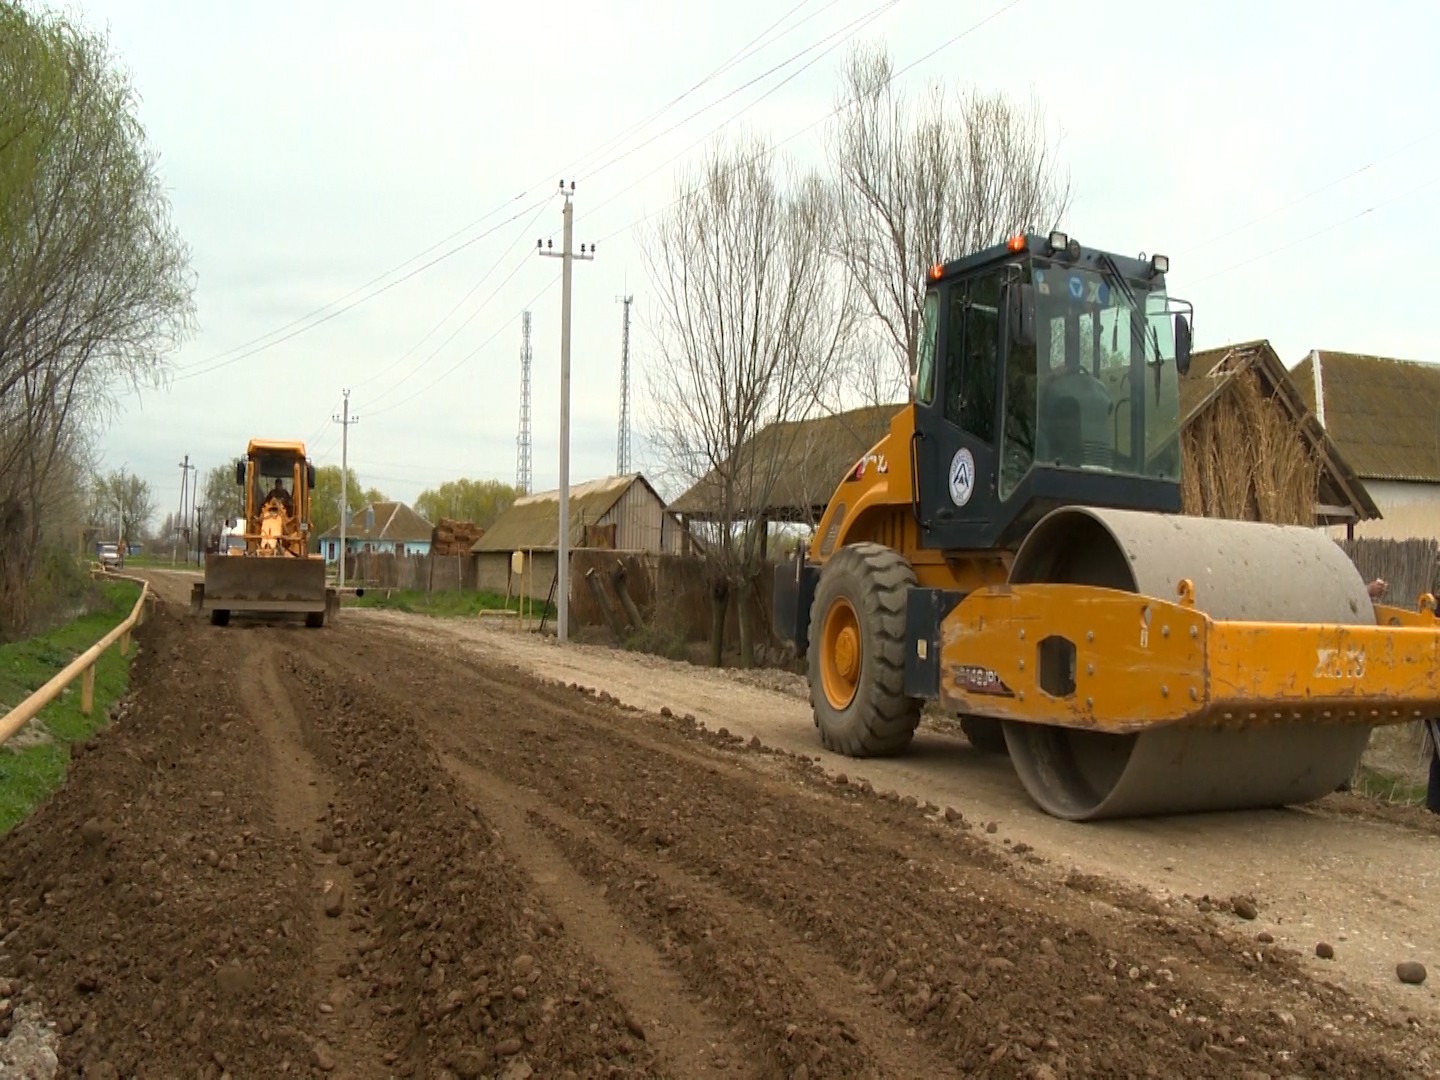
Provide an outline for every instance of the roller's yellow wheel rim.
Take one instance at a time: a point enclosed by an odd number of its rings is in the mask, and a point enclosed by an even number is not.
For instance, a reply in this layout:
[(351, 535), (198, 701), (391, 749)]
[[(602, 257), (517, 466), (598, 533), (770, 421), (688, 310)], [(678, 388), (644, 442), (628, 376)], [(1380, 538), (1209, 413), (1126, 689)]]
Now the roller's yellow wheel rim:
[(858, 616), (851, 602), (843, 597), (839, 597), (829, 606), (824, 619), (821, 642), (821, 672), (823, 689), (830, 706), (838, 711), (849, 707), (855, 696), (859, 681), (861, 665), (861, 636)]

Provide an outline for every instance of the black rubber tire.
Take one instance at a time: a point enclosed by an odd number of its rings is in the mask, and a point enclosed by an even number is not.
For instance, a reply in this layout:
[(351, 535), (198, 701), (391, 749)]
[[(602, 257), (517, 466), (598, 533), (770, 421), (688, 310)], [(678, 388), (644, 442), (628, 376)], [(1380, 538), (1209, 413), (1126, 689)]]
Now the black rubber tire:
[[(844, 546), (823, 567), (810, 612), (811, 642), (807, 657), (812, 708), (824, 747), (851, 757), (893, 756), (902, 752), (909, 746), (920, 719), (921, 701), (904, 694), (905, 620), (907, 590), (917, 584), (913, 569), (900, 553), (882, 545), (867, 542)], [(824, 690), (821, 672), (824, 618), (831, 605), (843, 597), (855, 609), (860, 637), (860, 671), (854, 697), (842, 711), (833, 707)]]
[(223, 627), (229, 624), (231, 612), (227, 609), (213, 609), (210, 613), (210, 621), (212, 625)]
[(990, 718), (966, 715), (961, 715), (960, 720), (961, 728), (967, 739), (977, 751), (989, 754), (1008, 754), (1008, 746), (1001, 721)]
[(305, 614), (305, 625), (310, 628), (323, 628), (325, 621), (325, 612), (309, 612)]

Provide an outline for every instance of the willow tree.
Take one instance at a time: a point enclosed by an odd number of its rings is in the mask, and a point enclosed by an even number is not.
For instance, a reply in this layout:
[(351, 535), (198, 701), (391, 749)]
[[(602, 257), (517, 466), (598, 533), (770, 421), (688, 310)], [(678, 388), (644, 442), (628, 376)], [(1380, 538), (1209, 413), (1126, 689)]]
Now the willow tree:
[(764, 511), (786, 460), (784, 446), (768, 445), (765, 453), (749, 452), (756, 433), (777, 422), (807, 418), (833, 391), (846, 361), (853, 311), (846, 280), (827, 253), (825, 240), (834, 220), (833, 193), (818, 175), (788, 170), (762, 138), (714, 143), (701, 166), (680, 179), (678, 197), (643, 238), (642, 249), (655, 300), (647, 328), (653, 339), (646, 370), (653, 441), (663, 469), (695, 487), (704, 503), (706, 549), (712, 584), (711, 659), (719, 664), (728, 603), (732, 597), (737, 608), (742, 665), (753, 661), (751, 599), (762, 557)]
[(35, 14), (17, 4), (0, 0), (0, 524), (0, 635), (16, 631), (26, 618), (27, 593), (41, 550), (56, 528), (53, 511), (64, 488), (82, 484), (86, 445), (115, 403), (118, 389), (161, 381), (166, 356), (190, 329), (193, 307), (187, 250), (172, 227), (155, 155), (137, 118), (135, 90), (104, 39), (61, 14)]

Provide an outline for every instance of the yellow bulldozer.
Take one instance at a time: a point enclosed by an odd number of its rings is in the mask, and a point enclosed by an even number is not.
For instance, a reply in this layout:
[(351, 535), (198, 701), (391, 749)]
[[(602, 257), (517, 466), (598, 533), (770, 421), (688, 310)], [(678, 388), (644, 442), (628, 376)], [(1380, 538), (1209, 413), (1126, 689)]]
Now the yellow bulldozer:
[(303, 614), (307, 626), (319, 628), (339, 610), (338, 591), (327, 585), (325, 559), (308, 551), (311, 527), (310, 501), (316, 475), (302, 442), (251, 439), (245, 457), (236, 462), (236, 481), (244, 490), (244, 519), (226, 522), (227, 529), (238, 527), (244, 546), (206, 555), (204, 582), (193, 585), (190, 608), (198, 614), (208, 613), (212, 624), (225, 626), (234, 612), (267, 615)]
[(825, 747), (852, 756), (894, 755), (908, 748), (926, 700), (939, 703), (980, 750), (1006, 752), (1032, 800), (1051, 815), (1076, 820), (1300, 804), (1331, 793), (1352, 776), (1374, 728), (1440, 714), (1440, 622), (1428, 593), (1413, 610), (1377, 604), (1342, 548), (1319, 529), (1181, 516), (1179, 383), (1190, 367), (1192, 306), (1167, 295), (1165, 256), (1131, 258), (1091, 249), (1059, 233), (1026, 235), (928, 271), (910, 404), (895, 415), (888, 433), (840, 480), (806, 551), (775, 570), (775, 631), (806, 658), (814, 719)]

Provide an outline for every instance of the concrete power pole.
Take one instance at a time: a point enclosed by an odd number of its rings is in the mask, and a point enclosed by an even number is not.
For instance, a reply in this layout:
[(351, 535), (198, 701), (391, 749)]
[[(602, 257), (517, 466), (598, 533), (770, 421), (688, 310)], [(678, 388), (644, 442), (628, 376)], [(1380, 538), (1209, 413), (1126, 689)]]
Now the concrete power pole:
[(537, 248), (542, 256), (562, 258), (561, 395), (559, 474), (559, 515), (557, 571), (557, 640), (562, 643), (568, 641), (569, 539), (569, 434), (570, 400), (571, 293), (572, 263), (577, 259), (588, 261), (594, 259), (594, 244), (588, 249), (582, 244), (578, 254), (573, 251), (573, 208), (572, 201), (575, 185), (571, 180), (568, 192), (562, 179), (559, 188), (564, 198), (562, 252), (544, 249), (537, 239)]
[(517, 438), (517, 467), (516, 488), (521, 495), (531, 494), (532, 481), (531, 454), (531, 379), (532, 357), (531, 332), (531, 311), (525, 310), (522, 314), (521, 385), (519, 428)]
[(630, 371), (630, 316), (633, 294), (619, 298), (623, 304), (621, 380), (621, 394), (617, 448), (617, 476), (629, 475), (631, 469)]
[[(182, 470), (182, 483), (179, 509), (174, 524), (175, 537), (172, 541), (172, 566), (176, 562), (180, 539), (182, 535), (186, 538), (184, 548), (188, 561), (188, 532), (185, 528), (187, 520), (187, 498), (189, 486), (189, 474), (199, 468), (189, 463), (188, 452), (183, 461), (179, 466)], [(123, 519), (120, 529), (123, 533)]]
[(343, 588), (345, 583), (346, 543), (346, 535), (348, 508), (348, 426), (359, 422), (359, 417), (351, 415), (349, 411), (350, 390), (346, 387), (343, 391), (342, 416), (332, 416), (332, 421), (342, 424), (342, 460), (339, 549), (337, 588)]

